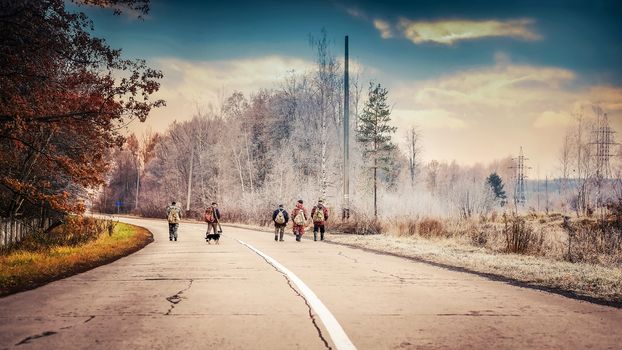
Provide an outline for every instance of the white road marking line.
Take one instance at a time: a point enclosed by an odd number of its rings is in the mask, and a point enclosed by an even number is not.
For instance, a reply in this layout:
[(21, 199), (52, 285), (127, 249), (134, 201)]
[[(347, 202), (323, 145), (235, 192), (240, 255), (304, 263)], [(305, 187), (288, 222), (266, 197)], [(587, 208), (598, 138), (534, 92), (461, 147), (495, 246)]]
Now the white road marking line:
[(281, 272), (285, 274), (296, 286), (303, 295), (311, 307), (321, 320), (326, 328), (333, 342), (338, 350), (355, 350), (356, 348), (334, 316), (309, 287), (299, 278), (292, 272), (274, 259), (250, 245), (238, 239), (237, 241), (261, 256)]

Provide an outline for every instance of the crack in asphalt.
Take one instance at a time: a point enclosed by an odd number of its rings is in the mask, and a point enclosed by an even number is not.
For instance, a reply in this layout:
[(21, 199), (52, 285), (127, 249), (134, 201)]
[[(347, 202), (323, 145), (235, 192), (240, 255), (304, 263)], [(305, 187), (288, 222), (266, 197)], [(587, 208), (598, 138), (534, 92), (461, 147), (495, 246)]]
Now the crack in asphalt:
[[(75, 325), (74, 323), (73, 325), (65, 326), (60, 328), (58, 332), (54, 331), (46, 331), (35, 335), (29, 336), (23, 339), (19, 342), (14, 345), (16, 346), (22, 345), (24, 344), (28, 344), (33, 340), (57, 334), (62, 330), (72, 329)], [(93, 315), (91, 315), (82, 323), (87, 323), (94, 319), (97, 316)], [(73, 316), (76, 317), (86, 317), (84, 316)]]
[(281, 271), (268, 260), (262, 256), (256, 253), (258, 255), (284, 277), (288, 285), (295, 293), (298, 296), (302, 299), (307, 307), (311, 321), (317, 332), (320, 339), (324, 344), (327, 349), (332, 350), (332, 348), (322, 333), (321, 329), (317, 323), (317, 321), (310, 305), (305, 297), (293, 286), (291, 281), (287, 275)]
[(30, 343), (31, 340), (35, 340), (36, 339), (53, 335), (58, 333), (59, 332), (49, 331), (45, 331), (45, 332), (27, 337), (15, 344), (17, 346)]
[(401, 282), (399, 283), (407, 283), (405, 278), (401, 277), (401, 276), (390, 273), (385, 272), (380, 270), (374, 269), (371, 271), (378, 272), (376, 273), (387, 275), (396, 278)]
[(164, 298), (171, 304), (168, 310), (164, 315), (169, 316), (176, 305), (177, 304), (181, 301), (183, 297), (181, 296), (182, 294), (190, 289), (192, 285), (194, 280), (193, 279), (189, 279), (189, 283), (187, 287), (179, 291), (175, 294), (171, 296)]
[(496, 314), (482, 313), (475, 311), (467, 313), (440, 313), (435, 315), (438, 316), (459, 316), (478, 317), (521, 317), (521, 315), (517, 314)]

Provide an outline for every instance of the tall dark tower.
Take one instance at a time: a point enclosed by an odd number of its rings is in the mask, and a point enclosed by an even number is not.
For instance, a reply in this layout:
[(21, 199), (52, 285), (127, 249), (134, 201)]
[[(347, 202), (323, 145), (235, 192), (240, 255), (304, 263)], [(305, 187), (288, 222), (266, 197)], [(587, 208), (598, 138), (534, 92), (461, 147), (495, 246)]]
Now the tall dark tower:
[(342, 217), (344, 220), (349, 218), (349, 143), (350, 124), (349, 119), (349, 38), (346, 34), (345, 39), (344, 78), (344, 106), (343, 129), (343, 174), (343, 206)]

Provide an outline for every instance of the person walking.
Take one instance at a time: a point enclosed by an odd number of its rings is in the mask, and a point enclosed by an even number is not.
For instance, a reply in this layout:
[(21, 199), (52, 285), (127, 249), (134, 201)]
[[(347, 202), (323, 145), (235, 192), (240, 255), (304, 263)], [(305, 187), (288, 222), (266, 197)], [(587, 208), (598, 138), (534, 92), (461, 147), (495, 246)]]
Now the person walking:
[(177, 241), (177, 232), (178, 228), (181, 218), (181, 208), (176, 205), (176, 202), (172, 202), (172, 204), (166, 207), (167, 218), (169, 226), (169, 241)]
[(304, 231), (307, 224), (307, 219), (308, 217), (306, 208), (304, 208), (302, 199), (299, 199), (295, 207), (292, 211), (291, 215), (293, 219), (293, 232), (296, 238), (296, 241), (300, 242), (303, 235), (304, 235)]
[(216, 202), (212, 202), (211, 206), (207, 208), (204, 215), (204, 219), (207, 224), (206, 240), (207, 240), (207, 236), (210, 232), (210, 228), (214, 234), (221, 232), (219, 221), (221, 217), (221, 215)]
[(283, 204), (279, 204), (278, 208), (273, 212), (272, 219), (274, 223), (275, 227), (275, 238), (274, 236), (275, 241), (283, 241), (284, 231), (287, 224), (289, 220), (289, 216), (286, 210), (284, 209)]
[(314, 206), (311, 212), (311, 216), (313, 221), (313, 225), (314, 241), (317, 241), (317, 236), (318, 230), (320, 233), (320, 240), (324, 240), (325, 227), (325, 223), (328, 219), (329, 215), (329, 211), (327, 207), (324, 206), (323, 200), (320, 199), (315, 207)]

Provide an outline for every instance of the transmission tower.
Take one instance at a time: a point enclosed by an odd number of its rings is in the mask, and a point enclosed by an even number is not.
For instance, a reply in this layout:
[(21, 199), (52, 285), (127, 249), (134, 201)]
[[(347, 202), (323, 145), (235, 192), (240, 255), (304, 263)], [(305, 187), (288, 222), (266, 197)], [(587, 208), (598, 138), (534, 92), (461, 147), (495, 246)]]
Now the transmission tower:
[(509, 168), (515, 169), (516, 173), (516, 181), (514, 193), (514, 200), (516, 205), (524, 206), (526, 202), (525, 187), (525, 180), (527, 177), (524, 171), (532, 168), (526, 166), (525, 161), (529, 159), (524, 156), (522, 146), (520, 148), (519, 156), (513, 159), (516, 165)]
[(597, 115), (597, 122), (595, 128), (593, 130), (596, 148), (596, 175), (598, 180), (605, 180), (611, 178), (611, 173), (610, 158), (615, 155), (611, 153), (613, 147), (617, 144), (614, 140), (614, 134), (615, 132), (609, 125), (607, 114), (603, 112), (600, 107), (595, 107), (595, 111)]

